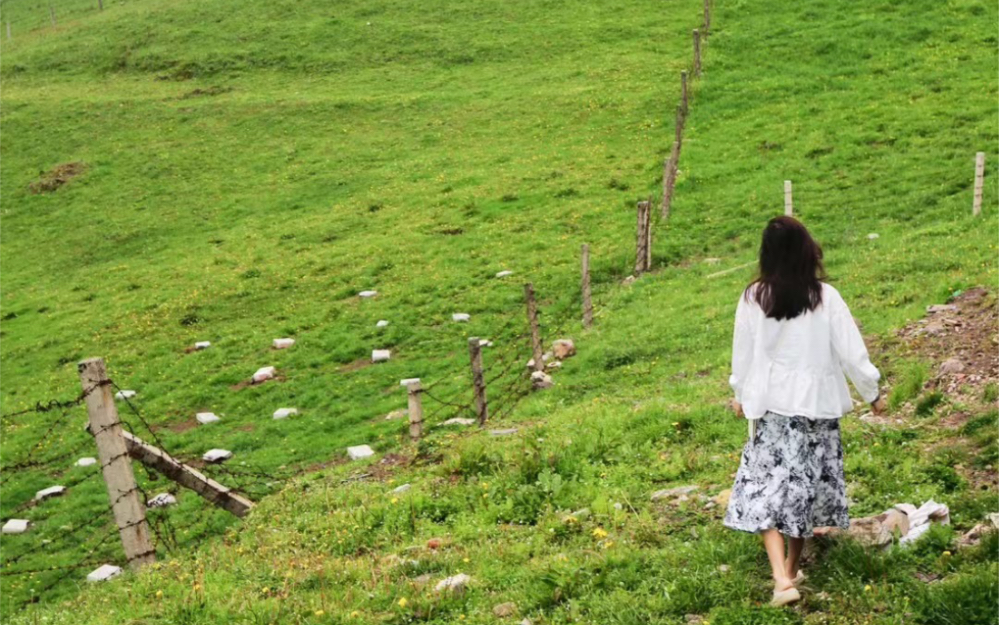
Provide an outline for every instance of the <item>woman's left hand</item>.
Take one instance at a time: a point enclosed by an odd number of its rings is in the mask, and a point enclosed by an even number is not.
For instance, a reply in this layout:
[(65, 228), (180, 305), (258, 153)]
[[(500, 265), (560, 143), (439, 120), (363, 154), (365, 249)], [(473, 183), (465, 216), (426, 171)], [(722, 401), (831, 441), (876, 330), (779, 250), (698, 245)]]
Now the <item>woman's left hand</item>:
[(742, 404), (734, 400), (731, 402), (731, 406), (737, 418), (744, 418), (745, 416), (743, 411)]

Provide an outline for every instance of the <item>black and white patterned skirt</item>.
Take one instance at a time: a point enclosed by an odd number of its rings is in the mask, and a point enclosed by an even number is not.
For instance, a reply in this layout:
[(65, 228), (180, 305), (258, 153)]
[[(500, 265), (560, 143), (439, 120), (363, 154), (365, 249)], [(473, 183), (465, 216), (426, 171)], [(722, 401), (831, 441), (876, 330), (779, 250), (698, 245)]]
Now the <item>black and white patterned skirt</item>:
[(849, 524), (843, 465), (843, 456), (838, 419), (810, 419), (798, 416), (790, 417), (767, 412), (758, 422), (754, 440), (746, 442), (723, 524), (733, 529), (756, 533), (773, 528), (790, 537), (811, 537), (815, 527), (828, 526), (847, 528)]

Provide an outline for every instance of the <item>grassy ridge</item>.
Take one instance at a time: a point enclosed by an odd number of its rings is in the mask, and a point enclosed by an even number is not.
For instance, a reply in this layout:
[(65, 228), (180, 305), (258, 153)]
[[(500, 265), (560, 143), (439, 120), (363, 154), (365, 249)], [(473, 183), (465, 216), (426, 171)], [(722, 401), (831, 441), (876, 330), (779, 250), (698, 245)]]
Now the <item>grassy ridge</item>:
[[(974, 4), (806, 6), (743, 3), (719, 5), (687, 134), (673, 218), (655, 231), (658, 272), (627, 289), (612, 284), (628, 267), (634, 197), (654, 188), (672, 129), (659, 122), (688, 47), (688, 23), (645, 5), (615, 11), (549, 5), (536, 26), (525, 6), (468, 9), (516, 16), (488, 22), (509, 45), (478, 52), (483, 60), (442, 65), (437, 51), (455, 51), (471, 17), (438, 34), (447, 43), (420, 48), (422, 6), (381, 12), (415, 33), (387, 60), (380, 34), (360, 45), (356, 72), (336, 65), (336, 51), (263, 63), (260, 51), (298, 48), (277, 43), (284, 20), (260, 33), (269, 46), (238, 54), (238, 34), (176, 52), (185, 30), (152, 29), (135, 62), (117, 68), (85, 41), (47, 39), (4, 55), (5, 95), (4, 311), (19, 314), (3, 326), (4, 399), (11, 408), (40, 390), (72, 391), (72, 359), (113, 344), (115, 374), (141, 390), (144, 410), (171, 424), (206, 406), (228, 414), (224, 439), (261, 467), (324, 458), (344, 444), (398, 433), (397, 426), (365, 422), (402, 399), (374, 393), (404, 376), (463, 367), (462, 337), (496, 330), (519, 305), (516, 284), (498, 286), (487, 278), (506, 266), (534, 279), (556, 317), (572, 310), (577, 244), (588, 239), (594, 247), (602, 315), (550, 392), (530, 399), (513, 417), (522, 434), (508, 441), (434, 433), (420, 451), (441, 462), (386, 478), (415, 483), (410, 495), (393, 499), (385, 482), (340, 485), (344, 468), (323, 473), (266, 502), (242, 530), (165, 570), (118, 582), (129, 591), (128, 615), (154, 622), (406, 622), (410, 620), (492, 622), (491, 606), (510, 599), (537, 622), (681, 622), (686, 613), (710, 614), (712, 623), (991, 622), (996, 595), (994, 544), (951, 559), (952, 529), (937, 532), (916, 550), (872, 554), (840, 544), (812, 577), (823, 592), (794, 613), (756, 608), (767, 595), (757, 541), (720, 530), (716, 514), (693, 504), (667, 508), (647, 503), (653, 487), (692, 482), (711, 494), (727, 486), (744, 430), (723, 412), (731, 311), (745, 274), (707, 280), (705, 274), (750, 260), (762, 220), (781, 209), (781, 180), (794, 179), (796, 209), (825, 245), (829, 271), (868, 331), (882, 336), (962, 287), (995, 283), (995, 185), (987, 182), (984, 220), (970, 219), (970, 178), (974, 152), (995, 145), (995, 10)], [(946, 404), (928, 420), (896, 430), (845, 422), (853, 514), (876, 513), (895, 502), (933, 497), (950, 503), (959, 530), (996, 508), (994, 484), (982, 492), (944, 471), (961, 462), (996, 466), (995, 445), (980, 426), (955, 443), (938, 423), (949, 410), (973, 410), (980, 425), (996, 419), (985, 403)], [(37, 170), (72, 158), (101, 164), (93, 139), (129, 155), (50, 197), (23, 193)], [(392, 344), (425, 343), (427, 356), (343, 375), (339, 367), (367, 354), (377, 318), (392, 318)], [(288, 383), (231, 393), (227, 387), (255, 370), (271, 337), (298, 335), (302, 349), (277, 355)], [(109, 596), (85, 592), (72, 606), (53, 605), (46, 617), (118, 623)], [(290, 402), (337, 415), (319, 437), (309, 416), (276, 430), (263, 423), (272, 407)], [(463, 570), (475, 579), (465, 598), (439, 600), (417, 585)], [(182, 358), (179, 346), (218, 335), (219, 350)], [(4, 461), (38, 430), (5, 430)], [(61, 150), (29, 120), (67, 125)], [(161, 21), (152, 2), (117, 32)], [(472, 327), (451, 327), (444, 321), (459, 303), (474, 315)], [(184, 453), (201, 449), (201, 430), (170, 437)], [(235, 87), (219, 96), (176, 100), (195, 87)], [(899, 380), (910, 364), (883, 355), (888, 381)], [(191, 24), (209, 7), (235, 20), (224, 4), (183, 7)], [(379, 19), (358, 5), (352, 28), (377, 28)], [(385, 298), (359, 305), (349, 296), (370, 285)], [(532, 45), (549, 36), (555, 60), (540, 62)], [(563, 512), (586, 507), (593, 517), (566, 523)], [(943, 574), (941, 585), (923, 586), (915, 572)], [(260, 21), (243, 12), (236, 32), (251, 32)], [(115, 304), (95, 319), (89, 296)], [(114, 248), (100, 244), (110, 226), (121, 232)], [(336, 68), (336, 80), (311, 77), (316, 67)], [(187, 76), (195, 82), (152, 81), (152, 75)], [(652, 23), (671, 32), (637, 39)], [(312, 17), (317, 30), (348, 27)], [(280, 450), (266, 444), (265, 434), (284, 437)], [(698, 262), (703, 256), (723, 258), (720, 267)], [(441, 535), (445, 549), (421, 547)], [(170, 49), (177, 63), (156, 59)], [(244, 317), (252, 309), (268, 324)]]

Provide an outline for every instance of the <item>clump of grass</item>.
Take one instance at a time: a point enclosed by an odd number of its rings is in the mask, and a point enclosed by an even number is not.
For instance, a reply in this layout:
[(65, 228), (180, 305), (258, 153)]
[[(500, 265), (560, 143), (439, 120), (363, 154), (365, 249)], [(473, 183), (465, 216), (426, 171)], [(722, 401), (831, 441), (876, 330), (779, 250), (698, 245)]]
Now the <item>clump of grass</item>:
[(927, 366), (921, 362), (910, 362), (898, 373), (888, 399), (889, 409), (893, 411), (897, 409), (907, 402), (918, 396), (924, 385), (927, 374)]
[(913, 598), (913, 606), (917, 622), (926, 625), (994, 625), (996, 617), (995, 607), (999, 601), (999, 568), (994, 564), (983, 566), (944, 581), (923, 587)]
[(937, 391), (933, 391), (926, 394), (917, 401), (915, 411), (918, 416), (923, 417), (927, 417), (932, 415), (935, 409), (944, 399), (943, 393)]

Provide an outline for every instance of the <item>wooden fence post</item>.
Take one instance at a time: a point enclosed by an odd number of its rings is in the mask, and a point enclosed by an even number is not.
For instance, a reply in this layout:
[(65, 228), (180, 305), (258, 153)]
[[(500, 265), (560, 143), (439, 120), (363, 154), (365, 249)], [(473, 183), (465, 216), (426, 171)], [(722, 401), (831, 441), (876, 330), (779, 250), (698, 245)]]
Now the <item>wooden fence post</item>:
[(681, 100), (685, 117), (689, 109), (689, 104), (687, 72), (686, 70), (681, 70)]
[(634, 273), (636, 277), (642, 274), (645, 269), (646, 256), (645, 247), (647, 241), (646, 230), (646, 220), (647, 212), (645, 200), (639, 200), (636, 204), (636, 258), (634, 268)]
[(653, 204), (653, 199), (651, 194), (646, 201), (645, 214), (645, 242), (644, 246), (645, 252), (645, 271), (651, 271), (652, 265), (652, 225), (651, 208)]
[(693, 29), (693, 36), (694, 60), (694, 65), (693, 69), (695, 77), (701, 77), (701, 59), (700, 36), (699, 29)]
[(419, 378), (409, 382), (406, 387), (408, 394), (408, 406), (409, 432), (411, 440), (419, 440), (422, 435), (422, 427), (423, 417), (422, 402), (421, 398), (422, 390), (421, 384)]
[(793, 216), (792, 182), (789, 180), (784, 180), (784, 214), (787, 216)]
[(984, 169), (985, 163), (985, 152), (978, 152), (976, 156), (973, 205), (973, 215), (976, 216), (980, 215), (981, 211), (983, 188)]
[(680, 149), (680, 145), (679, 141), (674, 141), (669, 159), (667, 160), (664, 173), (664, 197), (662, 207), (661, 215), (664, 220), (669, 217), (678, 169), (678, 161)]
[(710, 29), (710, 0), (704, 0), (704, 21), (703, 28), (706, 37), (709, 33)]
[(675, 140), (678, 144), (682, 144), (682, 136), (685, 123), (685, 117), (682, 104), (678, 104), (676, 112), (675, 133)]
[(57, 25), (56, 17), (55, 14), (53, 6), (50, 4), (49, 6), (51, 23), (53, 27)]
[(11, 29), (11, 25), (9, 19), (6, 23), (6, 27), (7, 39), (10, 40), (12, 39)]
[(533, 358), (533, 369), (536, 371), (544, 371), (543, 350), (537, 315), (537, 309), (534, 290), (532, 283), (526, 283), (524, 286), (527, 313), (531, 334)]
[(128, 564), (135, 569), (155, 561), (155, 551), (150, 539), (150, 530), (145, 514), (145, 502), (141, 500), (128, 452), (103, 359), (93, 358), (78, 363), (78, 370), (83, 390), (87, 393), (86, 402), (91, 432), (94, 436), (114, 518), (117, 525)]
[(103, 0), (98, 0), (98, 6), (100, 11), (103, 11)]
[(583, 327), (588, 328), (592, 327), (593, 309), (591, 297), (589, 254), (589, 248), (588, 244), (582, 244), (581, 248), (582, 282), (581, 286), (582, 294), (583, 320)]
[(488, 418), (488, 412), (486, 396), (486, 391), (483, 373), (480, 339), (477, 337), (472, 337), (468, 339), (469, 350), (476, 410), (478, 422), (480, 426), (485, 424)]

